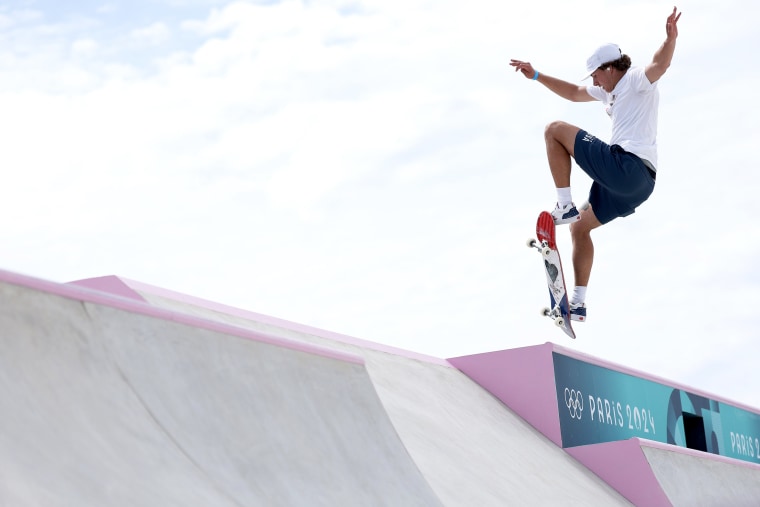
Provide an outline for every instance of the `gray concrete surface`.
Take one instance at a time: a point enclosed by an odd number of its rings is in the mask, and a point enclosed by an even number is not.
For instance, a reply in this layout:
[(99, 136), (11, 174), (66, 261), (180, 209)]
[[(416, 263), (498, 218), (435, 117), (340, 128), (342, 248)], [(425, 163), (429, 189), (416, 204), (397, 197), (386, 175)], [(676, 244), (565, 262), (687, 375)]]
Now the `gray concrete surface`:
[(442, 505), (401, 442), (362, 362), (309, 353), (93, 303), (88, 303), (0, 282), (0, 506), (231, 506)]
[(656, 447), (642, 446), (642, 450), (663, 490), (674, 507), (752, 507), (760, 505), (760, 473), (758, 467), (735, 461), (713, 459), (707, 455), (703, 457), (692, 454), (686, 454)]
[(499, 401), (459, 371), (432, 358), (428, 361), (386, 351), (381, 347), (314, 329), (310, 331), (303, 326), (255, 316), (246, 319), (247, 312), (226, 312), (215, 304), (213, 309), (145, 291), (139, 291), (141, 296), (155, 306), (303, 342), (358, 355), (364, 358), (372, 381), (392, 423), (416, 464), (443, 504), (452, 507), (523, 505), (550, 506), (627, 505), (631, 504), (590, 471), (542, 435)]
[[(205, 305), (203, 301), (172, 296), (168, 291), (139, 290), (140, 295), (153, 305), (187, 314), (358, 355), (365, 359), (369, 374), (390, 419), (417, 466), (443, 504), (449, 506), (554, 505), (630, 505), (630, 503), (595, 475), (556, 446), (501, 403), (457, 370), (438, 360), (409, 357), (365, 342), (302, 326), (215, 304)], [(760, 482), (758, 468), (693, 453), (674, 452), (657, 447), (641, 446), (656, 478), (673, 506), (741, 506), (760, 505)]]
[[(0, 275), (0, 507), (51, 506), (378, 506), (629, 505), (618, 493), (447, 362), (271, 318), (196, 300), (140, 291), (147, 303), (44, 282), (34, 283)], [(657, 444), (641, 446), (658, 482), (673, 506), (759, 505), (760, 492), (759, 467), (691, 452), (675, 452)]]

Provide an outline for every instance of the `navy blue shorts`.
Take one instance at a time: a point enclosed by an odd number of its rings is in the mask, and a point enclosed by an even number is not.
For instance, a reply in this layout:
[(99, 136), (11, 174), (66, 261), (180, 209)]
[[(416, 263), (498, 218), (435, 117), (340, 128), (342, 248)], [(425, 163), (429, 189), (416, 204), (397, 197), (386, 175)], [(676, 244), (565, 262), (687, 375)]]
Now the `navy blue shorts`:
[(593, 180), (589, 195), (589, 201), (598, 220), (604, 225), (616, 218), (631, 215), (639, 205), (649, 198), (654, 189), (655, 181), (648, 168), (639, 157), (626, 151), (617, 145), (609, 145), (581, 129), (575, 137), (574, 154), (576, 162)]

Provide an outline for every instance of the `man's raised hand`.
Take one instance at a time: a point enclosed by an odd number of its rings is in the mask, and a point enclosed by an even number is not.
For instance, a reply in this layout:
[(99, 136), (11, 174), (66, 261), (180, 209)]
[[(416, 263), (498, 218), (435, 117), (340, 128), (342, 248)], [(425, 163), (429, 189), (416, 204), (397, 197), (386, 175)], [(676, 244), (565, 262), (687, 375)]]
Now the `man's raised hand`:
[(516, 72), (521, 72), (525, 77), (529, 79), (533, 79), (536, 73), (535, 69), (532, 66), (529, 62), (524, 62), (519, 60), (511, 59), (509, 64), (514, 67)]
[(666, 34), (667, 38), (671, 38), (675, 39), (678, 35), (677, 23), (682, 13), (678, 12), (675, 6), (672, 13), (667, 19), (666, 24)]

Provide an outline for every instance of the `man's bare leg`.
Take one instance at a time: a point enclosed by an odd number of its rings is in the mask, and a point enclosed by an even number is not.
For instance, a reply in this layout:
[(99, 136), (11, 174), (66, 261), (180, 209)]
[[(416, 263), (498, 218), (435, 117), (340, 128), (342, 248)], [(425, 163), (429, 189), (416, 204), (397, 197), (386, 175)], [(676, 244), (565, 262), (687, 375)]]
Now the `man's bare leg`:
[(572, 257), (574, 272), (574, 280), (576, 286), (586, 287), (588, 284), (593, 263), (594, 251), (594, 246), (591, 238), (590, 231), (602, 225), (596, 217), (590, 204), (586, 204), (580, 211), (581, 220), (571, 224), (570, 229), (573, 247)]
[[(555, 121), (547, 126), (545, 130), (545, 138), (548, 161), (555, 185), (558, 189), (570, 187), (570, 174), (576, 136), (580, 129), (565, 122)], [(586, 204), (580, 212), (580, 220), (571, 223), (570, 229), (573, 246), (572, 256), (575, 282), (575, 287), (587, 287), (593, 263), (594, 247), (590, 234), (592, 230), (602, 225), (596, 217), (590, 205)]]
[(575, 139), (579, 128), (564, 122), (556, 121), (549, 124), (545, 129), (545, 139), (548, 162), (556, 188), (565, 188), (570, 186), (571, 162), (571, 157), (574, 157), (574, 149)]

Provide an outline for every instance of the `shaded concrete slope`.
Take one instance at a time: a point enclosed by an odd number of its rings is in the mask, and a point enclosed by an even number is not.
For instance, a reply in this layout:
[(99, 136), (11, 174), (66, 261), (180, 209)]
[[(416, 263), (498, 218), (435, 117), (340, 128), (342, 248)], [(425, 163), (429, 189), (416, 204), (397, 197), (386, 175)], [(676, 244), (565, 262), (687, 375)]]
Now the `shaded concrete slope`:
[(0, 272), (0, 505), (12, 506), (228, 506), (443, 505), (411, 459), (391, 423), (360, 358), (275, 339), (160, 311), (143, 304)]
[(723, 459), (697, 452), (677, 452), (664, 446), (650, 444), (642, 446), (642, 450), (651, 467), (661, 487), (673, 506), (717, 506), (750, 507), (760, 505), (760, 468), (735, 460)]
[(141, 298), (156, 306), (285, 338), (358, 355), (363, 358), (376, 389), (395, 428), (416, 464), (441, 501), (448, 506), (559, 505), (631, 505), (627, 501), (598, 477), (533, 428), (503, 404), (446, 361), (396, 349), (246, 311), (232, 308), (128, 280), (123, 280)]

